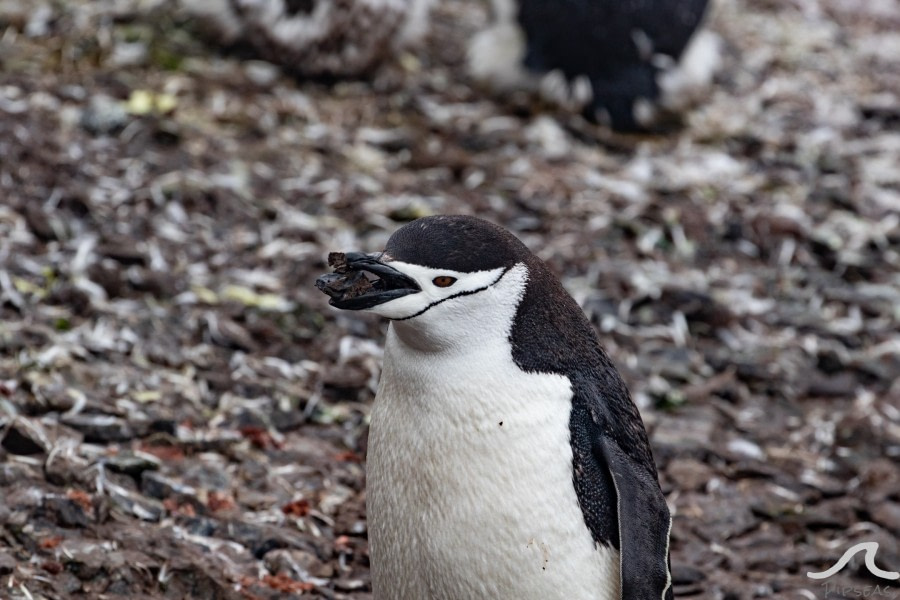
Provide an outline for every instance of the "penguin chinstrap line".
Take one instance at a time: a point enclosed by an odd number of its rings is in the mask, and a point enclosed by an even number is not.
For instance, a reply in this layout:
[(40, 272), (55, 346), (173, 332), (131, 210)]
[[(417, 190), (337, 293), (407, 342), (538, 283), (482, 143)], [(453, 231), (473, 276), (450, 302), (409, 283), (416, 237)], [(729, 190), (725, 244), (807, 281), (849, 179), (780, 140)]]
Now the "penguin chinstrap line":
[(316, 281), (337, 308), (368, 311), (390, 319), (382, 374), (372, 411), (367, 461), (367, 512), (373, 592), (376, 600), (483, 599), (647, 600), (672, 598), (668, 546), (671, 518), (661, 489), (644, 426), (625, 386), (583, 312), (541, 260), (504, 228), (468, 216), (435, 216), (416, 220), (395, 231), (381, 254), (333, 253), (329, 261), (336, 271)]

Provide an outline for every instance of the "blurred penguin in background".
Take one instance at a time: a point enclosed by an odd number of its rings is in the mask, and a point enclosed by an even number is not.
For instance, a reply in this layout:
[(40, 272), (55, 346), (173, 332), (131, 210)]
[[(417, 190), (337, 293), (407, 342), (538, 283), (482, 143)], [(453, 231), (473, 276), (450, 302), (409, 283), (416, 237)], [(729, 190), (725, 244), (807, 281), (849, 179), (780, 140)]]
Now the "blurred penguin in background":
[(581, 110), (586, 118), (625, 132), (651, 131), (661, 128), (686, 109), (709, 87), (720, 62), (720, 39), (710, 31), (698, 31), (708, 8), (708, 0), (492, 0), (494, 23), (474, 37), (468, 47), (469, 70), (474, 78), (499, 93), (520, 89), (539, 90), (541, 95), (562, 106)]
[(181, 0), (182, 8), (219, 44), (247, 49), (253, 54), (304, 77), (355, 77), (365, 75), (396, 53), (419, 42), (427, 31), (432, 0)]

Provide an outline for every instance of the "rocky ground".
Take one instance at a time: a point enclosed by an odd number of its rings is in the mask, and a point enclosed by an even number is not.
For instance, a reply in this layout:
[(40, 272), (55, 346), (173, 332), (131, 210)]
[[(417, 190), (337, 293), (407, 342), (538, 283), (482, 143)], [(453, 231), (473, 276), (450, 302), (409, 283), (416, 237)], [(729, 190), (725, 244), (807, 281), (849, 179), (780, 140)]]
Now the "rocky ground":
[(297, 82), (269, 63), (219, 51), (203, 42), (170, 3), (129, 0), (0, 1), (0, 598), (369, 598), (364, 477), (366, 422), (378, 378), (384, 323), (331, 310), (313, 283), (329, 250), (377, 250), (402, 222), (431, 213), (474, 213), (510, 227), (559, 274), (596, 324), (643, 412), (675, 520), (671, 556), (677, 596), (714, 599), (900, 597), (900, 583), (869, 576), (860, 556), (834, 578), (813, 581), (805, 573), (824, 570), (855, 542), (878, 541), (880, 567), (900, 571), (900, 9), (894, 0), (722, 0), (709, 25), (726, 40), (725, 68), (704, 104), (688, 116), (684, 128), (664, 137), (623, 137), (523, 98), (495, 98), (469, 86), (462, 72), (463, 42), (485, 19), (485, 6), (474, 0), (439, 2), (429, 43), (359, 82)]

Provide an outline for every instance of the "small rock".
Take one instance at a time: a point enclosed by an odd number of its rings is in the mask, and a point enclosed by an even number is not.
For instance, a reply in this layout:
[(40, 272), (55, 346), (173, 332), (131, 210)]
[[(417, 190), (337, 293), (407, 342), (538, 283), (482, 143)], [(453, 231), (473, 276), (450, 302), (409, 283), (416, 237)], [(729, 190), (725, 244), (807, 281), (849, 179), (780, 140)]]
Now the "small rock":
[(844, 495), (847, 491), (847, 487), (846, 483), (828, 475), (809, 469), (805, 469), (801, 474), (799, 480), (804, 484), (818, 491), (823, 497), (828, 498)]
[(853, 398), (859, 382), (857, 378), (853, 373), (847, 371), (843, 371), (833, 375), (823, 375), (817, 372), (813, 372), (810, 376), (806, 391), (804, 396), (818, 398)]
[(125, 126), (128, 120), (128, 114), (123, 104), (111, 97), (101, 94), (97, 94), (92, 97), (87, 108), (82, 112), (81, 125), (89, 132), (96, 135), (109, 134)]
[(224, 453), (233, 446), (241, 442), (244, 438), (239, 432), (233, 431), (211, 431), (196, 434), (192, 436), (180, 436), (179, 440), (185, 453), (190, 453), (211, 452), (220, 453)]
[(42, 505), (43, 508), (54, 515), (57, 523), (62, 527), (75, 528), (83, 528), (88, 526), (90, 522), (81, 505), (77, 502), (65, 496), (53, 495), (49, 495), (44, 498)]
[(256, 510), (264, 510), (278, 502), (278, 497), (273, 494), (260, 492), (249, 488), (239, 488), (236, 492), (236, 500), (240, 506)]
[(309, 544), (305, 538), (296, 532), (286, 528), (256, 524), (238, 520), (227, 521), (227, 529), (230, 539), (250, 549), (254, 556), (260, 559), (275, 549), (284, 548), (308, 548)]
[(178, 518), (179, 525), (190, 534), (205, 537), (213, 536), (217, 534), (217, 529), (220, 523), (216, 520), (203, 516), (189, 516), (179, 515)]
[(335, 484), (330, 487), (320, 496), (319, 503), (319, 510), (327, 515), (333, 515), (337, 512), (338, 508), (354, 496), (354, 491), (345, 485)]
[(541, 149), (545, 157), (552, 160), (562, 158), (571, 152), (571, 146), (567, 134), (558, 123), (556, 119), (546, 116), (540, 116), (525, 129), (525, 136), (527, 140)]
[(697, 491), (703, 489), (714, 474), (711, 468), (702, 462), (690, 458), (684, 459), (679, 458), (671, 460), (666, 470), (669, 476), (674, 482), (678, 489)]
[[(141, 473), (141, 491), (146, 495), (161, 500), (173, 496), (188, 496), (196, 499), (197, 493), (196, 489), (171, 478), (152, 471), (145, 471)], [(198, 499), (196, 503), (200, 503)]]
[(0, 575), (6, 575), (13, 572), (17, 564), (16, 560), (4, 549), (0, 549)]
[(30, 203), (25, 208), (24, 215), (26, 223), (35, 235), (43, 241), (51, 241), (57, 239), (57, 232), (55, 227), (48, 214), (44, 212), (39, 203)]
[(153, 499), (144, 497), (121, 486), (107, 484), (109, 497), (115, 505), (127, 513), (131, 514), (144, 521), (157, 522), (165, 515), (166, 510), (161, 503)]
[(54, 578), (56, 589), (63, 592), (62, 597), (73, 597), (75, 594), (83, 591), (82, 583), (75, 574), (64, 570), (61, 574)]
[(878, 504), (893, 496), (900, 487), (900, 472), (897, 468), (896, 462), (887, 458), (880, 458), (864, 463), (860, 470), (860, 487), (864, 492), (866, 498), (870, 504)]
[[(89, 316), (91, 313), (91, 296), (71, 283), (55, 286), (45, 301), (49, 304), (67, 307), (75, 316)], [(63, 400), (68, 402), (71, 408), (72, 399), (66, 394)]]
[(780, 473), (779, 469), (762, 461), (752, 460), (739, 460), (733, 464), (729, 474), (730, 478), (735, 480), (748, 478), (759, 479), (776, 479)]
[(744, 457), (757, 460), (765, 460), (765, 453), (759, 445), (749, 440), (741, 438), (735, 438), (728, 441), (727, 446), (728, 452)]
[(33, 8), (27, 4), (14, 0), (0, 0), (0, 26), (11, 26), (17, 30), (22, 31), (28, 22), (28, 18), (30, 13)]
[(146, 65), (149, 55), (149, 51), (146, 43), (139, 41), (135, 42), (124, 42), (116, 43), (109, 58), (109, 63), (113, 68), (122, 69)]
[(341, 578), (334, 581), (335, 590), (349, 592), (361, 590), (366, 586), (366, 581), (358, 579)]
[(63, 417), (61, 422), (81, 432), (84, 436), (84, 441), (88, 443), (106, 443), (128, 441), (134, 437), (134, 432), (126, 421), (118, 417), (110, 415), (86, 414), (82, 413)]
[(87, 269), (87, 276), (90, 281), (100, 286), (105, 292), (109, 298), (118, 298), (126, 295), (128, 290), (122, 271), (121, 265), (110, 261), (104, 261), (89, 265)]
[(877, 523), (883, 526), (894, 534), (900, 537), (900, 504), (890, 501), (885, 501), (881, 503), (877, 503), (870, 509), (872, 520)]
[(662, 414), (651, 436), (654, 448), (659, 448), (682, 456), (686, 453), (702, 453), (711, 445), (711, 440), (719, 419), (713, 413), (712, 407), (684, 407), (674, 415)]
[(706, 575), (700, 570), (693, 567), (682, 565), (674, 565), (671, 570), (672, 579), (673, 585), (690, 585), (698, 583), (706, 579)]
[(129, 475), (134, 477), (138, 477), (145, 471), (159, 470), (162, 462), (156, 457), (148, 453), (137, 451), (123, 451), (109, 458), (106, 463), (111, 470)]
[(174, 419), (162, 417), (158, 417), (151, 420), (147, 425), (148, 433), (163, 433), (171, 436), (175, 436), (177, 432), (177, 424)]
[(113, 237), (107, 239), (96, 248), (96, 252), (101, 255), (127, 266), (131, 266), (135, 265), (146, 266), (148, 260), (144, 253), (135, 246), (134, 240), (122, 237)]
[(66, 540), (60, 547), (59, 557), (65, 566), (67, 571), (72, 573), (82, 581), (92, 580), (105, 568), (108, 557), (103, 544), (86, 541), (74, 540)]
[(246, 328), (235, 321), (226, 317), (219, 318), (218, 316), (212, 313), (208, 313), (207, 318), (209, 337), (216, 344), (225, 348), (239, 350), (246, 352), (254, 352), (259, 350), (258, 345)]
[(312, 552), (294, 549), (275, 549), (265, 555), (263, 560), (266, 567), (273, 575), (286, 574), (300, 581), (315, 583), (317, 585), (324, 585), (328, 580), (313, 577), (313, 575), (321, 572), (324, 563)]
[[(16, 463), (0, 463), (0, 487), (10, 486), (23, 480), (38, 477), (39, 469), (33, 465)], [(7, 501), (6, 497), (3, 501)]]
[(759, 514), (756, 510), (748, 510), (748, 499), (745, 493), (736, 486), (724, 481), (715, 492), (688, 492), (685, 496), (684, 501), (691, 510), (702, 516), (704, 534), (709, 540), (722, 541), (737, 537), (758, 527), (760, 521)]
[(860, 502), (849, 496), (845, 496), (824, 500), (813, 506), (803, 509), (802, 522), (806, 530), (827, 529), (845, 530), (852, 526), (858, 519), (857, 515), (861, 512)]
[(52, 7), (48, 4), (40, 4), (30, 10), (29, 14), (29, 18), (25, 26), (25, 35), (33, 38), (47, 36), (50, 32), (50, 23), (54, 15)]
[(12, 454), (24, 456), (46, 453), (48, 452), (50, 443), (47, 435), (40, 424), (34, 421), (22, 418), (18, 418), (8, 425), (0, 443), (5, 450)]
[(248, 596), (243, 594), (239, 595), (233, 591), (232, 585), (225, 578), (219, 575), (219, 580), (199, 566), (190, 565), (186, 568), (170, 570), (166, 586), (166, 596), (170, 598), (220, 598), (230, 600), (240, 598), (247, 598)]
[(244, 62), (244, 71), (248, 79), (256, 85), (263, 88), (268, 88), (276, 81), (280, 74), (280, 69), (275, 65), (266, 61), (256, 60), (248, 60)]
[(280, 432), (284, 432), (296, 429), (303, 425), (306, 420), (302, 410), (293, 410), (285, 411), (275, 410), (270, 415), (270, 420), (274, 428)]
[(65, 439), (54, 445), (54, 451), (48, 455), (43, 467), (45, 476), (50, 483), (62, 486), (77, 482), (89, 487), (93, 483), (94, 473), (88, 470), (91, 460), (82, 455), (79, 451), (84, 449), (75, 439)]
[[(171, 277), (170, 273), (163, 273), (152, 271), (148, 269), (133, 269), (128, 272), (128, 282), (135, 291), (144, 292), (161, 299), (173, 296), (177, 294), (179, 287), (179, 282)], [(169, 360), (178, 360), (176, 356)]]
[(367, 364), (363, 361), (357, 360), (352, 360), (344, 364), (327, 368), (323, 376), (323, 383), (328, 386), (333, 388), (349, 390), (363, 388), (367, 385), (371, 379), (371, 374)]

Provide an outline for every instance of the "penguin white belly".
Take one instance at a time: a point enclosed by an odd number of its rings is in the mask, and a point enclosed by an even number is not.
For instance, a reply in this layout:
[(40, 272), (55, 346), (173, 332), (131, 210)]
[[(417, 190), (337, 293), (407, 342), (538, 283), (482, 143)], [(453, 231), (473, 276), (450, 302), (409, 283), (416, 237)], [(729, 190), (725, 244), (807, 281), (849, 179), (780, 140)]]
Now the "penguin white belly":
[(367, 500), (371, 565), (375, 600), (477, 600), (528, 599), (609, 600), (619, 597), (619, 558), (615, 548), (594, 545), (574, 490), (569, 425), (572, 392), (568, 379), (560, 375), (525, 373), (513, 363), (507, 342), (473, 351), (434, 355), (412, 349), (397, 336), (392, 323), (387, 340), (382, 381), (372, 413), (367, 466)]

